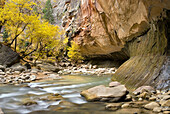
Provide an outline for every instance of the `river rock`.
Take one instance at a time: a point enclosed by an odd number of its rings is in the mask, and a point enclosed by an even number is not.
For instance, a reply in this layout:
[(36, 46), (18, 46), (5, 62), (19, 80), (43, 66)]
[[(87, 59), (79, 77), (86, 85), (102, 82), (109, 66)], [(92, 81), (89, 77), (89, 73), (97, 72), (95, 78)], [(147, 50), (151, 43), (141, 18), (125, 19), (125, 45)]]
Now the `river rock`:
[(151, 101), (155, 101), (157, 97), (155, 96), (153, 96), (148, 99)]
[(52, 72), (56, 72), (56, 73), (60, 71), (62, 69), (58, 67), (47, 63), (43, 63), (45, 64), (38, 64), (37, 67), (42, 70), (45, 71)]
[(32, 69), (30, 73), (34, 74), (38, 74), (38, 71), (40, 70), (36, 69)]
[(132, 93), (135, 95), (137, 95), (143, 93), (144, 91), (148, 92), (152, 92), (150, 93), (155, 92), (155, 89), (153, 87), (149, 86), (142, 86), (138, 88)]
[(13, 71), (17, 71), (22, 72), (26, 70), (26, 67), (21, 65), (20, 63), (16, 63), (18, 64), (13, 64), (15, 65), (11, 66), (11, 68)]
[(151, 102), (151, 103), (145, 105), (144, 107), (147, 109), (152, 110), (156, 107), (159, 107), (159, 104), (155, 102)]
[(121, 107), (123, 108), (127, 108), (131, 105), (128, 103), (123, 104)]
[(66, 101), (62, 101), (58, 104), (63, 106), (65, 106), (63, 107), (70, 108), (76, 106), (76, 104)]
[(154, 107), (153, 111), (158, 113), (162, 111), (162, 108), (160, 107)]
[(115, 87), (121, 85), (119, 82), (115, 81), (116, 82), (111, 82), (109, 83), (109, 87)]
[(35, 81), (37, 77), (35, 75), (31, 75), (30, 78), (31, 81)]
[(40, 98), (41, 100), (48, 101), (58, 101), (64, 98), (60, 95), (58, 94), (54, 94), (52, 95), (44, 96)]
[(0, 70), (5, 71), (5, 69), (6, 67), (2, 65), (0, 65)]
[(105, 110), (115, 111), (119, 109), (120, 108), (121, 108), (122, 103), (111, 103), (107, 104), (105, 108), (107, 109)]
[(132, 96), (129, 94), (127, 95), (126, 96), (125, 101), (131, 101), (132, 100)]
[(86, 101), (92, 101), (101, 100), (103, 98), (111, 98), (115, 99), (116, 97), (117, 101), (121, 99), (122, 97), (126, 96), (127, 92), (128, 94), (126, 87), (124, 85), (120, 85), (116, 87), (111, 87), (113, 88), (105, 87), (104, 85), (100, 85), (95, 87), (94, 87), (87, 90), (82, 91), (81, 94), (83, 96), (88, 100)]
[(37, 104), (37, 102), (31, 99), (27, 98), (28, 99), (23, 99), (22, 101), (22, 105), (28, 106)]
[(5, 72), (0, 72), (0, 75), (5, 75)]
[(167, 101), (162, 101), (161, 104), (161, 106), (166, 107), (170, 107), (170, 100), (165, 100)]

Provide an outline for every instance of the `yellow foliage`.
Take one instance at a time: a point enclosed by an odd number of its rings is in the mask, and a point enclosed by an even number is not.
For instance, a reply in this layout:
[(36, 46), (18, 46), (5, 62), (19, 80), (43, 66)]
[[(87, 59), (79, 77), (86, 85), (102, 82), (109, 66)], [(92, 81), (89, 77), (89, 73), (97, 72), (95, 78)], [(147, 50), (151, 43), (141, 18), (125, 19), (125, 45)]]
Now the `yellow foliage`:
[(0, 7), (0, 24), (3, 25), (8, 32), (9, 33), (8, 44), (9, 44), (19, 52), (23, 57), (28, 55), (31, 54), (38, 57), (43, 57), (46, 52), (50, 52), (54, 55), (58, 53), (57, 51), (65, 46), (67, 42), (63, 40), (65, 39), (64, 34), (64, 32), (60, 30), (61, 29), (57, 26), (51, 25), (51, 24), (41, 19), (42, 16), (37, 14), (33, 9), (36, 5), (37, 4), (32, 1), (34, 0), (7, 0), (3, 8)]
[(68, 48), (69, 52), (68, 53), (68, 57), (69, 57), (71, 61), (76, 62), (80, 61), (78, 60), (83, 60), (84, 59), (81, 54), (80, 49), (80, 48), (73, 40), (71, 43), (71, 47)]

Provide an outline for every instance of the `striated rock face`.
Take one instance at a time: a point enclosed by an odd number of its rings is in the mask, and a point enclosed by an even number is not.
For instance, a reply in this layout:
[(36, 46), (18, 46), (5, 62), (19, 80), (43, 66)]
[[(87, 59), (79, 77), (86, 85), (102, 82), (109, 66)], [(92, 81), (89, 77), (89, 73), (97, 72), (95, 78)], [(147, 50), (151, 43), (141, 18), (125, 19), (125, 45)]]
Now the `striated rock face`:
[[(170, 84), (170, 68), (169, 49), (170, 42), (169, 38), (170, 30), (170, 4), (169, 0), (104, 0), (77, 0), (76, 3), (72, 0), (66, 0), (65, 15), (62, 22), (67, 32), (67, 34), (70, 40), (74, 39), (81, 47), (82, 54), (92, 59), (94, 58), (111, 59), (123, 61), (127, 61), (118, 69), (113, 78), (124, 83), (130, 87), (138, 87), (144, 85), (151, 85), (156, 87), (160, 89), (163, 88), (169, 88)], [(73, 3), (76, 7), (71, 7)]]

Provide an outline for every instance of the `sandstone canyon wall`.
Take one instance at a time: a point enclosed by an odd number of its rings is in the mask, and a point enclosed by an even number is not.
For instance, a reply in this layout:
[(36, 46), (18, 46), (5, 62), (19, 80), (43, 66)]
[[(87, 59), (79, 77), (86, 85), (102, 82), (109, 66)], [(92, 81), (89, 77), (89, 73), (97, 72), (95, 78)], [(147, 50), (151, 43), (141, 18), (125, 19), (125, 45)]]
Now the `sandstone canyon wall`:
[(113, 77), (113, 81), (115, 79), (127, 85), (131, 88), (138, 87), (142, 85), (150, 85), (154, 86), (158, 88), (170, 88), (170, 59), (169, 55), (170, 37), (170, 0), (66, 0), (63, 4), (63, 12), (62, 25), (65, 29), (70, 40), (74, 40), (80, 45), (82, 53), (85, 56), (92, 59), (94, 58), (111, 59), (119, 61), (125, 61), (119, 68)]

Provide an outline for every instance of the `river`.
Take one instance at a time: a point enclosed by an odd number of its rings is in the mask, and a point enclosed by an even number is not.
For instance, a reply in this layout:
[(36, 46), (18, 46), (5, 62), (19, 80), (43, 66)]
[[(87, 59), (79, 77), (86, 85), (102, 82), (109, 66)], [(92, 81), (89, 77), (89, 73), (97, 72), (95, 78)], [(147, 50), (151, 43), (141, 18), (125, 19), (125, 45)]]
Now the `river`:
[[(58, 112), (62, 113), (69, 112), (81, 112), (89, 110), (94, 111), (94, 110), (98, 111), (102, 110), (95, 106), (99, 106), (104, 109), (103, 105), (98, 105), (102, 103), (88, 103), (82, 96), (81, 98), (80, 92), (83, 90), (94, 86), (103, 84), (107, 86), (110, 81), (111, 77), (84, 76), (62, 76), (62, 79), (58, 80), (39, 81), (21, 85), (16, 86), (12, 85), (4, 85), (0, 86), (0, 106), (5, 113), (22, 113), (20, 114), (27, 113), (38, 113), (37, 111), (43, 111), (50, 113), (56, 106), (56, 110), (59, 107), (65, 107), (64, 105), (60, 106), (59, 103), (63, 100), (57, 101), (44, 101), (39, 99), (39, 97), (46, 96), (50, 94), (48, 93), (57, 93), (61, 95), (62, 95), (64, 101), (68, 101), (69, 102), (74, 103), (72, 108), (71, 106), (70, 110), (68, 107), (60, 109)], [(39, 104), (30, 106), (25, 106), (21, 105), (23, 100), (27, 98), (33, 99)], [(95, 109), (93, 108), (96, 107)], [(72, 110), (75, 109), (77, 110)]]
[[(27, 114), (25, 113), (34, 114), (86, 114), (114, 114), (112, 113), (121, 114), (131, 114), (136, 112), (141, 113), (152, 113), (145, 110), (136, 108), (126, 109), (122, 109), (115, 112), (105, 110), (105, 105), (107, 105), (103, 102), (87, 102), (80, 94), (81, 91), (97, 85), (108, 85), (111, 80), (111, 76), (99, 76), (101, 77), (95, 76), (62, 76), (62, 78), (57, 80), (50, 80), (33, 82), (31, 83), (14, 86), (15, 85), (1, 85), (0, 88), (0, 106), (5, 114)], [(39, 99), (42, 97), (48, 96), (50, 94), (56, 94), (56, 93), (60, 94), (63, 98), (62, 100), (56, 101), (46, 101)], [(24, 99), (31, 99), (37, 102), (37, 104), (28, 106), (21, 105)]]

